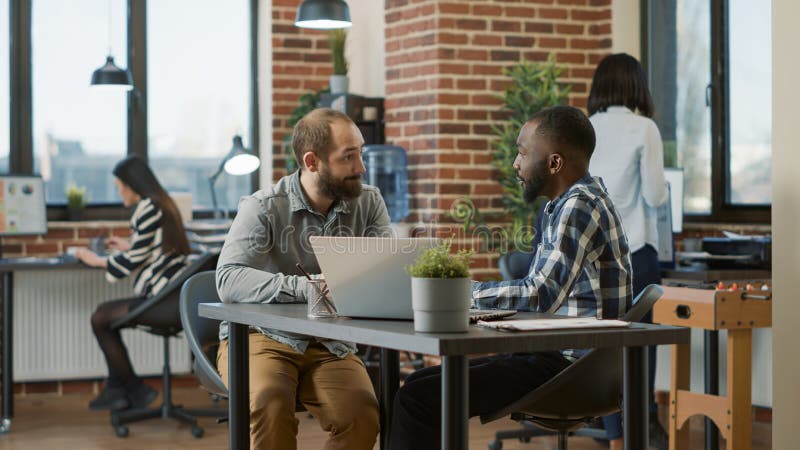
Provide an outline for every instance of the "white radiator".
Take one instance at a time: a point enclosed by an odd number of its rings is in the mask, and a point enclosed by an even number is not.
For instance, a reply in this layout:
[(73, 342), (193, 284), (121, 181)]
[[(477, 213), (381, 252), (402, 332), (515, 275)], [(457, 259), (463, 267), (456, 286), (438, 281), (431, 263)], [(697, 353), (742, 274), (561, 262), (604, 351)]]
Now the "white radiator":
[[(90, 317), (97, 305), (107, 300), (126, 298), (132, 295), (132, 279), (121, 280), (116, 283), (108, 283), (104, 277), (105, 272), (100, 270), (51, 270), (47, 271), (19, 271), (14, 274), (14, 377), (16, 381), (35, 381), (107, 377), (107, 369), (104, 359), (91, 329)], [(136, 373), (140, 375), (160, 375), (163, 367), (163, 342), (161, 337), (152, 335), (140, 330), (129, 329), (122, 332)], [(173, 373), (188, 373), (190, 369), (190, 352), (187, 344), (182, 336), (170, 339), (171, 367)]]

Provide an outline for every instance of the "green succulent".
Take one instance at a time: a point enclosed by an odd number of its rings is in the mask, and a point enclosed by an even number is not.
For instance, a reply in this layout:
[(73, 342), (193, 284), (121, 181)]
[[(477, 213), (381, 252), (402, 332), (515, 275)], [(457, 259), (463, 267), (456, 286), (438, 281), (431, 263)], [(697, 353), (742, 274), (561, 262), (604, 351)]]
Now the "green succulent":
[(422, 252), (417, 259), (415, 264), (406, 267), (406, 271), (414, 278), (465, 278), (469, 276), (469, 266), (470, 258), (473, 253), (471, 250), (460, 250), (456, 253), (451, 253), (452, 239), (448, 239), (441, 242), (436, 246)]
[(82, 209), (86, 206), (87, 195), (86, 192), (86, 187), (79, 187), (73, 183), (70, 183), (66, 189), (66, 193), (67, 205), (69, 209), (77, 210)]
[(348, 64), (345, 55), (346, 33), (345, 29), (336, 29), (328, 32), (328, 40), (331, 53), (331, 59), (333, 66), (333, 73), (336, 75), (347, 75), (348, 69)]

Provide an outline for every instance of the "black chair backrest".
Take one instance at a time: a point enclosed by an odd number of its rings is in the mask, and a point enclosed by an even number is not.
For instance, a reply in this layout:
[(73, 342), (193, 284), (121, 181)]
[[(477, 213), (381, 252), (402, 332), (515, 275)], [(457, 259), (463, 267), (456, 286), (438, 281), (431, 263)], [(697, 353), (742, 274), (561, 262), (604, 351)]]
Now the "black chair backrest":
[[(578, 420), (604, 416), (619, 410), (622, 393), (623, 370), (621, 348), (597, 348), (591, 350), (546, 383), (498, 411), (481, 416), (481, 422), (486, 423), (504, 417), (512, 413), (521, 412), (541, 418), (567, 420)], [(664, 292), (659, 285), (649, 285), (637, 297), (632, 308), (623, 318), (627, 321), (638, 321), (648, 312)]]
[(638, 322), (642, 320), (647, 313), (651, 310), (653, 306), (663, 294), (663, 289), (660, 285), (652, 284), (645, 287), (642, 292), (638, 295), (634, 301), (631, 309), (623, 316), (623, 320), (630, 322)]
[(198, 272), (214, 268), (218, 254), (208, 252), (197, 255), (191, 255), (187, 266), (178, 277), (173, 280), (152, 297), (146, 300), (123, 317), (112, 323), (112, 329), (131, 327), (139, 327), (147, 329), (150, 333), (172, 335), (182, 331), (178, 309), (178, 298), (181, 286), (190, 277)]
[(521, 279), (528, 275), (534, 254), (533, 253), (517, 252), (509, 252), (500, 256), (498, 263), (499, 270), (504, 280)]
[(212, 393), (227, 397), (228, 391), (216, 369), (216, 353), (219, 343), (219, 321), (198, 316), (198, 304), (203, 303), (211, 303), (220, 302), (216, 288), (214, 271), (205, 271), (194, 275), (184, 283), (180, 293), (180, 316), (184, 331), (194, 358), (194, 368), (195, 374), (203, 386)]

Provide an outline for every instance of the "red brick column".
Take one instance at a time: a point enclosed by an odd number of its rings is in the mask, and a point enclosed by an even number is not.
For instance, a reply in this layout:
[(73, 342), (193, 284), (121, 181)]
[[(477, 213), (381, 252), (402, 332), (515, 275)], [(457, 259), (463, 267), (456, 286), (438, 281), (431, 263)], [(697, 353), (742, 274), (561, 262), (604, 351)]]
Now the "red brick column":
[(291, 113), (299, 104), (298, 100), (300, 96), (311, 91), (316, 91), (328, 85), (328, 79), (332, 71), (326, 31), (301, 29), (293, 25), (300, 0), (272, 0), (272, 16), (273, 124), (273, 180), (277, 180), (286, 174), (286, 162), (283, 138), (292, 132), (287, 122)]
[[(494, 138), (489, 125), (503, 120), (500, 100), (496, 98), (510, 80), (502, 74), (502, 69), (515, 64), (522, 58), (532, 61), (543, 61), (550, 52), (565, 70), (563, 81), (572, 85), (570, 104), (584, 108), (595, 65), (611, 48), (611, 0), (527, 0), (523, 2), (504, 0), (386, 0), (386, 140), (406, 148), (409, 153), (412, 223), (435, 222), (431, 232), (447, 236), (461, 228), (449, 218), (448, 210), (458, 198), (469, 196), (484, 213), (502, 213), (501, 190), (495, 179), (497, 174), (491, 165), (491, 143)], [(496, 276), (496, 255), (477, 254), (473, 266), (473, 277)], [(460, 239), (460, 245), (469, 245), (470, 239)]]

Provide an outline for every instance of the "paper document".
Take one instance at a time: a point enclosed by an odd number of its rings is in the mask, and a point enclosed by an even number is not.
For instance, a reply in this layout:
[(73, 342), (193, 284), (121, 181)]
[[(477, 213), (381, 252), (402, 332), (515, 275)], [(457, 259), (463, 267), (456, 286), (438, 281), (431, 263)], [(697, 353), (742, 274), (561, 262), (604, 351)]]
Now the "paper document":
[(497, 329), (503, 331), (524, 331), (547, 330), (578, 328), (607, 328), (628, 327), (631, 323), (625, 321), (615, 320), (599, 320), (595, 318), (583, 317), (577, 318), (553, 319), (505, 320), (507, 321), (493, 321), (491, 322), (479, 321), (477, 325), (485, 327)]

